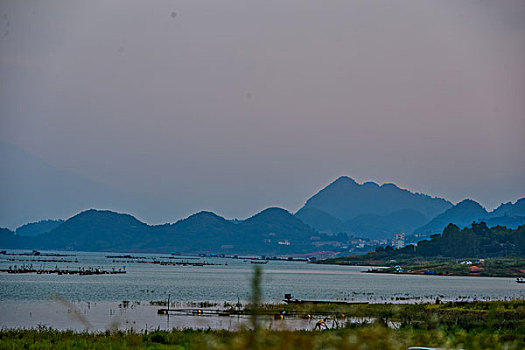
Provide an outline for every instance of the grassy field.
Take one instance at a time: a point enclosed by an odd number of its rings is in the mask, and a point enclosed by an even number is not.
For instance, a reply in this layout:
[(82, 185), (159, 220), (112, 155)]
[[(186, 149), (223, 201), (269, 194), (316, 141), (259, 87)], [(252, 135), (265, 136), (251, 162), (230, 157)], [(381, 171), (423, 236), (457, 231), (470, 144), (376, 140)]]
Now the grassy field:
[(104, 349), (264, 349), (405, 349), (411, 346), (427, 346), (454, 349), (525, 349), (525, 300), (489, 302), (455, 302), (439, 304), (375, 304), (337, 305), (266, 305), (254, 310), (256, 314), (271, 314), (278, 315), (282, 313), (296, 317), (328, 318), (335, 329), (316, 331), (272, 331), (259, 326), (254, 318), (251, 328), (237, 332), (204, 330), (179, 330), (144, 333), (113, 331), (102, 333), (77, 333), (69, 331), (58, 331), (44, 328), (36, 330), (0, 330), (0, 349), (74, 349), (81, 348)]

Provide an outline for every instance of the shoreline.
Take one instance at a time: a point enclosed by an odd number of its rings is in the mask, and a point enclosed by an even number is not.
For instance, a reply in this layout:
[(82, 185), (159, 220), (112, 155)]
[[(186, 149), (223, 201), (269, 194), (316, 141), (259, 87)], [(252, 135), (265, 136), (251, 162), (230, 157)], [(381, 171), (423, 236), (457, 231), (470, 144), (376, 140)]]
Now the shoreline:
[(454, 276), (463, 277), (483, 277), (518, 278), (525, 277), (525, 259), (516, 257), (514, 258), (460, 259), (446, 259), (442, 258), (430, 259), (411, 259), (373, 260), (367, 259), (364, 257), (346, 257), (353, 260), (339, 261), (337, 259), (321, 261), (316, 263), (322, 265), (357, 266), (369, 267), (367, 271), (362, 272), (369, 273), (409, 275)]
[(392, 268), (379, 268), (375, 269), (371, 269), (367, 271), (363, 271), (360, 273), (371, 274), (399, 275), (427, 276), (440, 277), (467, 277), (480, 278), (478, 277), (495, 279), (499, 278), (504, 279), (514, 279), (514, 280), (520, 276), (512, 275), (486, 275), (478, 273), (469, 274), (441, 273), (426, 273), (423, 271), (405, 271), (399, 272), (395, 270), (389, 270)]

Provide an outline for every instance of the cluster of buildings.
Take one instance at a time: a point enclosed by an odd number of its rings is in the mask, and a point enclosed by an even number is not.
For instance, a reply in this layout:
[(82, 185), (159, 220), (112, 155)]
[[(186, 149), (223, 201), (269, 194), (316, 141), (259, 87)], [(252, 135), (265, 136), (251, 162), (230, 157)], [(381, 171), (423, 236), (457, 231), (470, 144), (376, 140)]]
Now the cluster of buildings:
[(405, 245), (405, 233), (403, 232), (401, 233), (394, 234), (394, 238), (391, 245), (394, 248), (399, 249), (404, 247)]

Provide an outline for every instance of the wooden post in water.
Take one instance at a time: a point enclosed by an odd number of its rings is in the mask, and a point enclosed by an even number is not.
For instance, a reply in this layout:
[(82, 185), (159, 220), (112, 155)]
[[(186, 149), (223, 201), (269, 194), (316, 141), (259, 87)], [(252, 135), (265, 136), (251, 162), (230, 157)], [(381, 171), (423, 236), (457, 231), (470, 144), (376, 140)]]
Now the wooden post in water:
[(167, 327), (169, 330), (169, 317), (170, 313), (169, 315), (170, 301), (170, 296), (171, 296), (169, 293), (168, 298), (167, 313)]

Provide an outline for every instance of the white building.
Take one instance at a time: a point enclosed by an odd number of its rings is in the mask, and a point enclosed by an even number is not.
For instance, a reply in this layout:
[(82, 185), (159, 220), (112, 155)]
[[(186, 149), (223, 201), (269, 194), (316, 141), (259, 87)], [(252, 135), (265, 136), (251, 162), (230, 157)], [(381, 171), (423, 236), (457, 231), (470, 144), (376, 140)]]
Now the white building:
[(404, 247), (405, 245), (405, 233), (404, 232), (400, 233), (394, 234), (394, 238), (392, 241), (392, 247), (395, 248), (399, 249)]

